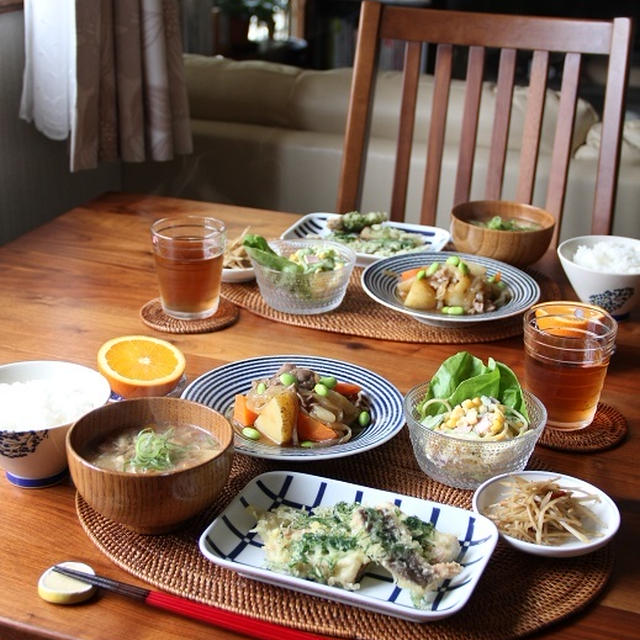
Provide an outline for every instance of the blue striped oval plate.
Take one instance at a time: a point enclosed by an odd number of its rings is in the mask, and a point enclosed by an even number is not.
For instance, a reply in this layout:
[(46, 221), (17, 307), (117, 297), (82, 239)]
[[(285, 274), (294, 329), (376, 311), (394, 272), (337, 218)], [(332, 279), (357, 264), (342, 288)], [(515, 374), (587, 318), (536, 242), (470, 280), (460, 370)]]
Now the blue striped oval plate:
[[(377, 261), (366, 268), (362, 273), (361, 282), (364, 290), (372, 299), (385, 306), (410, 316), (423, 323), (435, 326), (457, 328), (479, 323), (505, 319), (523, 313), (540, 298), (540, 287), (532, 277), (517, 268), (505, 263), (478, 255), (446, 252), (433, 252), (396, 256)], [(480, 314), (456, 316), (448, 316), (442, 313), (412, 309), (405, 306), (396, 293), (398, 275), (402, 272), (410, 269), (429, 265), (433, 262), (444, 262), (451, 256), (457, 256), (463, 260), (484, 266), (489, 277), (500, 271), (501, 277), (511, 292), (511, 300), (495, 311)]]
[(268, 459), (295, 461), (336, 458), (356, 454), (376, 447), (392, 438), (404, 426), (403, 397), (396, 387), (380, 375), (357, 365), (337, 360), (314, 356), (296, 355), (273, 355), (242, 360), (223, 365), (203, 374), (188, 385), (180, 397), (204, 404), (224, 414), (230, 409), (236, 394), (245, 394), (250, 388), (253, 380), (272, 376), (284, 362), (314, 370), (322, 376), (333, 376), (340, 381), (356, 383), (362, 387), (364, 395), (368, 402), (372, 419), (371, 424), (348, 442), (327, 447), (311, 449), (262, 444), (236, 435), (234, 445), (237, 452)]

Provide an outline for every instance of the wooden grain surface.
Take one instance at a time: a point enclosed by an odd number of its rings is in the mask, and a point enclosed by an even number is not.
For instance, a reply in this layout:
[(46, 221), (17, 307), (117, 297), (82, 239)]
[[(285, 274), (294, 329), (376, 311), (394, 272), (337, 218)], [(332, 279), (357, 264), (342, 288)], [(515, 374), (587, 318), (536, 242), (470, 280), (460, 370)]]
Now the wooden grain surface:
[[(95, 367), (97, 348), (110, 337), (134, 333), (152, 334), (171, 339), (186, 355), (189, 379), (220, 364), (242, 358), (281, 353), (322, 355), (351, 361), (376, 371), (391, 380), (403, 392), (431, 375), (440, 361), (458, 351), (456, 345), (411, 344), (348, 337), (309, 329), (281, 325), (241, 310), (239, 321), (225, 330), (208, 334), (173, 335), (157, 333), (143, 325), (138, 315), (141, 306), (157, 294), (149, 237), (149, 225), (154, 219), (175, 212), (200, 211), (227, 220), (231, 236), (250, 224), (256, 232), (274, 238), (296, 219), (290, 214), (137, 195), (110, 194), (78, 208), (0, 248), (0, 325), (2, 332), (0, 363), (32, 359), (64, 359)], [(71, 607), (55, 606), (38, 599), (36, 581), (46, 567), (63, 560), (87, 561), (99, 573), (142, 586), (141, 582), (114, 565), (97, 550), (81, 529), (74, 509), (74, 488), (69, 480), (55, 487), (39, 490), (24, 490), (13, 487), (2, 475), (0, 482), (1, 525), (0, 564), (0, 639), (46, 638), (95, 640), (108, 638), (165, 639), (202, 638), (228, 640), (242, 637), (155, 610), (111, 594), (103, 594), (85, 604)], [(608, 374), (602, 400), (622, 412), (629, 422), (629, 437), (622, 445), (602, 453), (572, 454), (537, 448), (536, 454), (549, 468), (593, 481), (616, 500), (622, 512), (622, 527), (615, 541), (617, 564), (603, 596), (567, 621), (533, 637), (572, 640), (607, 637), (618, 640), (637, 638), (640, 625), (640, 562), (636, 544), (640, 535), (640, 509), (637, 497), (640, 486), (639, 412), (636, 399), (640, 348), (638, 315), (621, 325), (617, 350)], [(516, 338), (465, 347), (485, 360), (489, 355), (512, 366), (518, 375), (523, 375), (521, 338)], [(544, 271), (563, 279), (553, 254), (545, 256)]]

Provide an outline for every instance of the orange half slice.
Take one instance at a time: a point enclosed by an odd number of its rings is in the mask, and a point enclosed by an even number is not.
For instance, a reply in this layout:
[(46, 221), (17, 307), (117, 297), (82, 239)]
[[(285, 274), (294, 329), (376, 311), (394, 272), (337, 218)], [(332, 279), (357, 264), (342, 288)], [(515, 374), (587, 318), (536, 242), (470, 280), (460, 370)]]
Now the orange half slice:
[(98, 351), (97, 362), (99, 371), (107, 378), (113, 391), (125, 398), (166, 395), (175, 387), (185, 370), (185, 357), (179, 349), (167, 341), (148, 336), (131, 335), (113, 338), (102, 345)]
[(535, 310), (535, 314), (538, 328), (547, 333), (563, 337), (584, 337), (584, 331), (587, 330), (589, 323), (603, 318), (602, 314), (595, 309), (569, 304), (558, 304), (556, 305), (546, 305)]

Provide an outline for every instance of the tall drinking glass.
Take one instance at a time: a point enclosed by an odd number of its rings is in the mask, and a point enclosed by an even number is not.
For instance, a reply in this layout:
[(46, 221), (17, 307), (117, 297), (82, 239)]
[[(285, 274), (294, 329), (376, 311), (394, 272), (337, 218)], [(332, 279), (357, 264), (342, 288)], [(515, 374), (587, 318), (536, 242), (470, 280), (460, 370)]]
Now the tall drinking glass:
[(543, 402), (548, 412), (547, 423), (548, 427), (561, 430), (574, 430), (586, 427), (593, 421), (611, 356), (614, 350), (617, 331), (617, 324), (614, 318), (601, 307), (568, 301), (538, 303), (524, 314), (525, 387)]
[(224, 223), (216, 218), (193, 215), (182, 215), (156, 220), (151, 227), (151, 232), (154, 256), (159, 285), (162, 308), (170, 316), (181, 319), (199, 319), (209, 317), (217, 311), (218, 306), (226, 235)]

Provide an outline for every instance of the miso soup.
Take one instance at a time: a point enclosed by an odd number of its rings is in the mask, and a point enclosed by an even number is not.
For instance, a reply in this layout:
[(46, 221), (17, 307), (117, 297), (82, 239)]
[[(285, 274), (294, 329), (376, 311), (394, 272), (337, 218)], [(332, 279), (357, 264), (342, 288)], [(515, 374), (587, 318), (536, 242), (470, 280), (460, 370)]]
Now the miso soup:
[(104, 469), (129, 473), (144, 474), (162, 473), (179, 470), (195, 466), (212, 458), (220, 449), (219, 444), (211, 434), (202, 428), (185, 424), (150, 424), (142, 426), (126, 428), (111, 434), (105, 439), (100, 441), (94, 446), (86, 457), (91, 464)]

